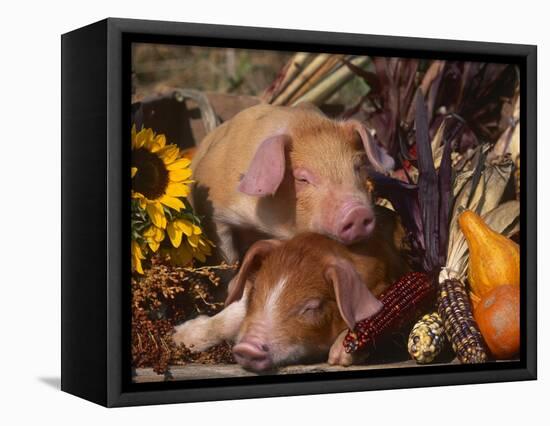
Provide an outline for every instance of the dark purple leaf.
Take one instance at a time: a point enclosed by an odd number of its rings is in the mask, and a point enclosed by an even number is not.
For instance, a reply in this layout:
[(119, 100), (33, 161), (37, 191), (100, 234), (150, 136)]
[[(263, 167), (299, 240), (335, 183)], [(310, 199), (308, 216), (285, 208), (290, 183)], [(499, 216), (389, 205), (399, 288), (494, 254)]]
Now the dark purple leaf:
[(501, 121), (503, 106), (512, 99), (516, 91), (518, 79), (516, 66), (512, 65), (472, 62), (447, 62), (439, 84), (440, 88), (434, 100), (430, 99), (433, 103), (434, 111), (443, 109), (448, 113), (454, 113), (462, 117), (470, 131), (464, 131), (463, 139), (458, 145), (458, 150), (462, 152), (467, 147), (479, 144), (479, 141), (495, 142), (507, 125)]
[[(485, 162), (487, 154), (480, 150), (478, 157), (477, 163), (472, 178), (471, 183), (471, 187), (470, 192), (466, 206), (468, 206), (471, 204), (478, 185), (481, 180), (483, 171), (485, 167)], [(478, 210), (477, 212), (479, 215), (481, 207), (484, 204), (480, 202), (478, 205)]]
[(367, 95), (362, 96), (360, 100), (354, 105), (346, 110), (341, 114), (341, 119), (346, 120), (351, 118), (357, 114), (358, 114), (365, 102), (368, 98), (369, 94), (365, 94)]
[(393, 147), (395, 138), (396, 124), (396, 115), (389, 110), (384, 110), (377, 113), (373, 114), (367, 122), (370, 127), (376, 129), (376, 136), (378, 140), (387, 151), (394, 157), (395, 153)]
[(429, 134), (429, 127), (426, 107), (422, 91), (418, 88), (416, 96), (415, 116), (416, 140), (417, 158), (419, 174), (418, 182), (420, 210), (421, 211), (424, 235), (424, 239), (426, 250), (424, 260), (424, 267), (427, 272), (431, 272), (437, 269), (439, 265), (439, 249), (438, 226), (439, 216), (438, 212), (439, 206), (439, 196), (437, 176), (434, 165)]
[(412, 59), (401, 59), (398, 64), (397, 73), (397, 87), (399, 94), (399, 101), (400, 121), (404, 121), (406, 118), (405, 116), (408, 111), (409, 104), (412, 104), (412, 100), (414, 96), (416, 87), (416, 76), (418, 68), (418, 60)]
[(374, 183), (377, 195), (390, 201), (397, 214), (400, 216), (402, 223), (406, 230), (410, 238), (413, 247), (412, 248), (421, 252), (424, 252), (424, 240), (421, 216), (418, 197), (418, 188), (416, 185), (407, 183), (374, 171), (371, 171), (369, 175)]
[(380, 89), (379, 81), (376, 74), (368, 71), (354, 64), (346, 59), (342, 59), (343, 63), (355, 74), (363, 79), (370, 88), (370, 94), (377, 93)]
[(439, 182), (439, 193), (440, 201), (438, 229), (439, 235), (439, 261), (440, 265), (444, 265), (446, 262), (447, 248), (450, 224), (450, 215), (452, 196), (452, 164), (451, 160), (452, 142), (452, 138), (444, 138), (444, 148), (438, 176)]

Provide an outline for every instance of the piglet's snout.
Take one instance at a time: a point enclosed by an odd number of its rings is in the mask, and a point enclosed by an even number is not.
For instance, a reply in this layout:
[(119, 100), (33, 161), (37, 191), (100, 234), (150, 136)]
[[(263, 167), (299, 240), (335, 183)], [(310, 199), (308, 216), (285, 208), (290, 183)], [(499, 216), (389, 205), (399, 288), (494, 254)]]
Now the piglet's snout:
[(344, 206), (340, 212), (340, 219), (337, 223), (337, 237), (345, 244), (350, 244), (367, 238), (373, 231), (375, 224), (375, 219), (373, 209), (367, 206), (357, 203), (353, 203)]
[(243, 340), (233, 347), (233, 354), (235, 359), (243, 368), (258, 372), (269, 370), (273, 368), (273, 362), (267, 345), (258, 340), (248, 339), (250, 340)]

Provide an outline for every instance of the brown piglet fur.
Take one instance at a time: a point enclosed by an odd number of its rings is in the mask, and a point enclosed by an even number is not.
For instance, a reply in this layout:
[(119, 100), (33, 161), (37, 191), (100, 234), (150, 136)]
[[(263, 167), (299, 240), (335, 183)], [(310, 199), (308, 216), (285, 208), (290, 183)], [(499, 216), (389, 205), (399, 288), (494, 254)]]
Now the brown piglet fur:
[(375, 298), (406, 271), (406, 263), (400, 253), (402, 231), (395, 216), (385, 209), (377, 209), (377, 227), (367, 242), (347, 246), (320, 234), (304, 233), (286, 241), (269, 240), (259, 241), (250, 248), (243, 261), (239, 272), (230, 285), (225, 309), (219, 314), (210, 318), (203, 316), (177, 327), (174, 339), (194, 350), (201, 350), (225, 340), (234, 341), (233, 353), (237, 362), (247, 369), (258, 372), (270, 371), (282, 365), (323, 361), (333, 364), (348, 365), (361, 360), (344, 353), (342, 342), (346, 330), (353, 327), (355, 322), (376, 313), (382, 304)]

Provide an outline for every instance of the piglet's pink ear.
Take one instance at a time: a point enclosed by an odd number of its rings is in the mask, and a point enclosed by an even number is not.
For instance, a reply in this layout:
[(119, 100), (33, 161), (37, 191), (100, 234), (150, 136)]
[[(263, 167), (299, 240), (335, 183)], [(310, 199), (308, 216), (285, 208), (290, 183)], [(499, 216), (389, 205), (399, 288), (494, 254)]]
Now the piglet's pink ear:
[(249, 166), (248, 170), (242, 178), (238, 186), (238, 191), (253, 196), (265, 196), (275, 194), (284, 177), (285, 169), (285, 148), (291, 139), (286, 135), (277, 135), (269, 138), (263, 141), (258, 148)]
[(355, 120), (351, 120), (348, 122), (357, 132), (361, 139), (368, 158), (373, 167), (379, 172), (386, 173), (394, 169), (395, 163), (392, 157), (388, 154), (386, 150), (375, 141), (373, 137), (363, 124)]
[(263, 261), (271, 252), (274, 249), (279, 246), (282, 242), (278, 240), (270, 239), (268, 240), (262, 240), (258, 241), (251, 246), (244, 257), (240, 268), (236, 276), (233, 278), (228, 287), (228, 295), (225, 301), (225, 307), (236, 301), (240, 300), (244, 292), (246, 283), (252, 275), (260, 268)]
[(350, 329), (353, 329), (358, 321), (368, 318), (375, 314), (382, 308), (382, 304), (371, 292), (362, 280), (351, 262), (344, 259), (334, 259), (325, 270), (325, 276), (327, 280), (333, 284), (335, 294), (338, 307), (341, 315)]

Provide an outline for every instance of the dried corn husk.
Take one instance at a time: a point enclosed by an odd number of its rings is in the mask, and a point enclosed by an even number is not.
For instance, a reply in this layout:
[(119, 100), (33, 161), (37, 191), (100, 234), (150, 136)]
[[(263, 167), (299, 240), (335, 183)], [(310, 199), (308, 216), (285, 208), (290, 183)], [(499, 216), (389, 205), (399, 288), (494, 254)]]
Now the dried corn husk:
[(443, 136), (445, 131), (446, 121), (444, 120), (439, 127), (431, 143), (432, 150), (435, 169), (439, 169), (442, 159), (444, 149), (444, 145), (442, 145)]
[(514, 162), (519, 159), (520, 143), (520, 96), (518, 95), (514, 102), (514, 110), (511, 118), (510, 119), (510, 124), (504, 131), (499, 138), (494, 147), (489, 158), (493, 156), (496, 157), (504, 155), (508, 153), (510, 154)]
[[(437, 94), (441, 75), (445, 67), (445, 61), (434, 60), (424, 75), (420, 84), (420, 88), (427, 101), (428, 116), (433, 117), (433, 99)], [(405, 121), (407, 123), (411, 123), (413, 120), (415, 112), (414, 107), (414, 103), (411, 103)]]
[(331, 55), (323, 65), (317, 69), (313, 75), (295, 92), (287, 102), (287, 104), (292, 105), (299, 99), (306, 94), (321, 81), (328, 75), (341, 65), (344, 55)]
[[(295, 105), (306, 102), (318, 105), (327, 100), (343, 86), (351, 80), (356, 75), (347, 67), (341, 67), (334, 71), (306, 93), (302, 96), (294, 101), (291, 105)], [(364, 66), (368, 61), (368, 57), (357, 57), (349, 61), (353, 64), (360, 67)]]
[[(447, 253), (447, 266), (452, 268), (451, 259), (454, 261), (459, 261), (459, 259), (450, 257), (457, 248), (458, 242), (464, 238), (459, 228), (457, 219), (460, 212), (464, 209), (468, 209), (476, 211), (480, 216), (484, 217), (486, 213), (496, 208), (500, 202), (506, 186), (510, 178), (513, 164), (508, 155), (494, 160), (491, 164), (485, 164), (484, 170), (480, 172), (479, 178), (476, 184), (476, 170), (466, 170), (458, 174), (455, 179), (453, 190), (454, 202), (450, 224), (449, 241)], [(480, 151), (482, 162), (484, 155)], [(519, 216), (519, 209), (514, 214)], [(487, 224), (492, 227), (490, 223)]]
[(508, 154), (510, 155), (514, 163), (515, 168), (514, 172), (516, 199), (520, 200), (520, 97), (518, 94), (514, 102), (514, 109), (509, 126), (502, 134), (489, 155), (490, 158)]
[(272, 104), (277, 105), (286, 105), (291, 98), (300, 88), (304, 84), (311, 79), (314, 74), (330, 59), (331, 55), (327, 54), (319, 54), (311, 60), (311, 61), (288, 85), (273, 101)]
[(265, 92), (262, 96), (262, 99), (268, 103), (272, 103), (287, 87), (304, 68), (313, 55), (309, 53), (301, 52), (297, 52), (284, 67), (274, 82)]

